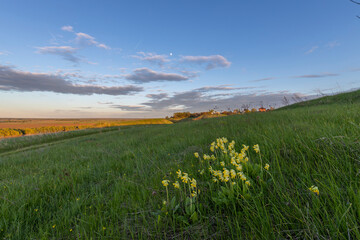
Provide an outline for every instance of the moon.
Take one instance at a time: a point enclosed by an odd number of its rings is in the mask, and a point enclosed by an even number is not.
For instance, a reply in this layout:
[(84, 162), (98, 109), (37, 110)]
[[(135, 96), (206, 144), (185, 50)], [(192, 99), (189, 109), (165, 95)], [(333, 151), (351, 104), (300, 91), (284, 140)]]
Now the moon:
[(172, 53), (168, 54), (171, 56), (174, 54)]

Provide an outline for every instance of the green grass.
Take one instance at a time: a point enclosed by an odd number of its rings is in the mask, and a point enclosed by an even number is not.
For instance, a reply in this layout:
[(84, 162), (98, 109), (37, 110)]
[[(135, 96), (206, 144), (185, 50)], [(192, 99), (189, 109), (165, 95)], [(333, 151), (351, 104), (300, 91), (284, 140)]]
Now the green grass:
[[(180, 239), (337, 239), (360, 239), (360, 106), (358, 101), (350, 101), (359, 97), (358, 93), (347, 95), (348, 100), (342, 103), (320, 104), (262, 113), (255, 113), (165, 125), (154, 125), (121, 127), (112, 131), (66, 139), (56, 144), (0, 156), (0, 239)], [(222, 202), (215, 199), (222, 192), (219, 186), (210, 183), (197, 170), (201, 167), (193, 152), (210, 154), (209, 144), (219, 137), (236, 140), (236, 149), (240, 150), (243, 143), (249, 145), (259, 144), (263, 163), (269, 163), (271, 176), (265, 187), (257, 187), (255, 183), (249, 189), (249, 198), (239, 196)], [(197, 219), (190, 219), (187, 213), (185, 202), (181, 202), (177, 190), (169, 186), (169, 197), (177, 196), (180, 207), (176, 212), (163, 207), (163, 201), (168, 199), (161, 182), (164, 178), (173, 180), (175, 172), (179, 168), (197, 179), (201, 192), (196, 200)], [(319, 196), (307, 190), (312, 185), (318, 186), (320, 192)], [(251, 151), (251, 162), (259, 164), (259, 158)]]
[(339, 104), (343, 105), (360, 103), (360, 90), (356, 90), (358, 91), (346, 92), (348, 93), (342, 93), (334, 95), (326, 96), (311, 100), (297, 103), (281, 108), (282, 109), (292, 109), (296, 108), (325, 105)]

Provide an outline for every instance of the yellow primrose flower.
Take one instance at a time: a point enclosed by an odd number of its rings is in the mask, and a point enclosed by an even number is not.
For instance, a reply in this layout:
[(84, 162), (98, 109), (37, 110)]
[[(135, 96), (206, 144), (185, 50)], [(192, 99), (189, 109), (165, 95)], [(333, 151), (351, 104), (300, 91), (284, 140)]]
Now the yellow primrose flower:
[(253, 148), (257, 154), (258, 153), (260, 152), (259, 145), (257, 144), (253, 146)]
[(223, 168), (225, 166), (225, 162), (221, 161), (223, 162), (220, 162), (220, 164)]
[(268, 164), (266, 164), (264, 168), (264, 169), (269, 170), (270, 165)]
[(319, 190), (317, 186), (313, 185), (309, 188), (309, 190), (318, 195), (319, 195)]
[(191, 194), (192, 197), (196, 197), (197, 195), (196, 191), (193, 191)]
[(163, 180), (162, 183), (164, 187), (167, 187), (170, 182), (169, 180)]
[(197, 183), (195, 179), (193, 178), (191, 181), (191, 186), (192, 188), (196, 188), (197, 187)]
[(101, 228), (104, 230), (106, 230), (106, 227)]
[(216, 183), (217, 182), (219, 181), (215, 178), (213, 178), (212, 181)]
[(38, 209), (34, 209), (35, 212), (38, 212)]
[(167, 203), (164, 199), (163, 204), (164, 205), (168, 204)]
[(173, 182), (173, 186), (178, 189), (180, 188), (180, 185), (178, 181), (177, 180), (174, 184)]
[(177, 172), (176, 172), (178, 176), (178, 178), (181, 178), (182, 177), (182, 173), (180, 169), (179, 168)]
[(194, 156), (197, 158), (199, 158), (199, 154), (196, 152), (195, 151)]
[(246, 185), (250, 186), (251, 184), (249, 180), (248, 179), (245, 183)]
[(54, 228), (56, 227), (56, 224), (55, 224), (51, 227)]
[(232, 185), (235, 185), (237, 183), (235, 182), (231, 182)]
[(231, 177), (232, 179), (236, 178), (236, 174), (235, 170), (231, 169), (230, 172)]
[(187, 173), (184, 173), (182, 177), (181, 178), (184, 183), (189, 183), (187, 182), (191, 179), (189, 178)]
[(69, 231), (72, 232), (74, 230), (70, 229)]
[(243, 145), (243, 150), (246, 151), (249, 149), (249, 146), (247, 146), (243, 144), (242, 147)]
[(214, 146), (211, 146), (210, 149), (213, 153), (215, 150)]

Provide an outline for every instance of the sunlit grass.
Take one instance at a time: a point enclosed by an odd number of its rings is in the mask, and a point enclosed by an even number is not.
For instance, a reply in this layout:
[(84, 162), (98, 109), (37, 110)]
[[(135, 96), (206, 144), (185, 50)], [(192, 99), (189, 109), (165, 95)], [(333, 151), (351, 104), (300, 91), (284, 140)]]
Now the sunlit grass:
[[(160, 239), (213, 238), (258, 239), (360, 239), (360, 141), (360, 117), (359, 104), (334, 104), (294, 109), (234, 116), (168, 125), (127, 127), (119, 130), (70, 139), (54, 145), (0, 157), (0, 239), (100, 239)], [(228, 153), (224, 153), (220, 143), (211, 144), (216, 138), (225, 137), (230, 140), (223, 144)], [(247, 145), (246, 156), (232, 160), (229, 152), (234, 149), (238, 157)], [(232, 179), (232, 170), (237, 173)], [(229, 151), (231, 139), (234, 143)]]

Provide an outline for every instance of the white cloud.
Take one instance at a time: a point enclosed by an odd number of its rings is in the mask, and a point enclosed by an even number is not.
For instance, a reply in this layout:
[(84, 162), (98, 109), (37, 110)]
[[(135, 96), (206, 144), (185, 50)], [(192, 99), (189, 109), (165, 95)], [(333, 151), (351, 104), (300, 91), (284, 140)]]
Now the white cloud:
[(325, 46), (329, 48), (333, 48), (340, 45), (341, 44), (337, 41), (334, 41), (327, 43)]
[(130, 80), (137, 83), (146, 83), (156, 81), (184, 81), (190, 79), (187, 77), (179, 74), (171, 73), (157, 72), (147, 68), (139, 68), (134, 70), (132, 74), (128, 74), (124, 75), (124, 79)]
[(61, 30), (70, 32), (74, 32), (73, 27), (69, 25), (61, 27)]
[(132, 57), (140, 59), (144, 61), (146, 61), (150, 63), (160, 65), (158, 66), (163, 66), (163, 64), (170, 61), (167, 55), (161, 55), (153, 53), (138, 52), (137, 55), (133, 55)]
[(47, 46), (43, 47), (37, 47), (38, 51), (38, 53), (43, 54), (50, 54), (62, 56), (64, 59), (75, 63), (78, 63), (81, 59), (75, 56), (75, 55), (77, 48), (76, 48), (69, 46)]
[(100, 48), (106, 49), (110, 49), (110, 47), (102, 43), (97, 42), (94, 37), (88, 34), (80, 32), (76, 33), (75, 32), (76, 37), (75, 41), (80, 45), (94, 45)]
[(133, 85), (119, 86), (115, 86), (107, 87), (109, 86), (89, 85), (91, 84), (84, 85), (76, 84), (71, 81), (70, 76), (65, 77), (65, 76), (46, 73), (36, 73), (17, 70), (8, 66), (0, 65), (0, 90), (9, 91), (18, 91), (22, 92), (43, 91), (68, 94), (86, 95), (99, 94), (118, 96), (116, 95), (129, 95), (143, 91), (143, 88)]
[(180, 61), (185, 62), (192, 63), (200, 65), (205, 65), (207, 70), (208, 70), (220, 67), (228, 67), (232, 64), (226, 58), (220, 55), (212, 55), (210, 56), (183, 56), (180, 60)]
[(313, 46), (312, 48), (305, 52), (305, 54), (311, 54), (312, 53), (320, 47), (316, 46)]

